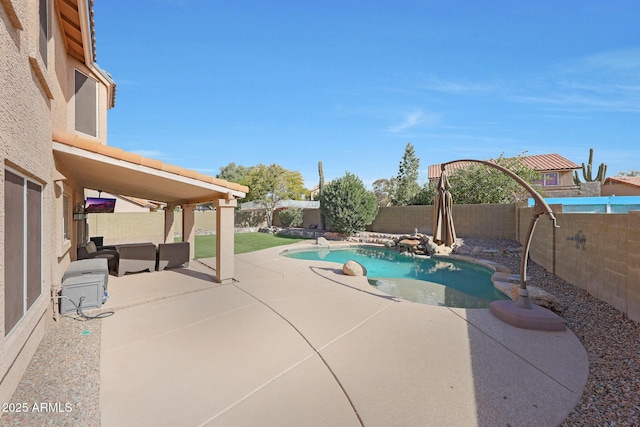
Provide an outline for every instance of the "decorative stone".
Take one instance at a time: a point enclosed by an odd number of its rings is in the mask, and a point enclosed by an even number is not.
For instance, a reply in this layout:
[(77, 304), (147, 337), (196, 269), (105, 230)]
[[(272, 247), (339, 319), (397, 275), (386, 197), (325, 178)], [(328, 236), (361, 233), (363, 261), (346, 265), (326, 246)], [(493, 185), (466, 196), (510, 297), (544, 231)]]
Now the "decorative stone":
[(342, 270), (344, 274), (351, 276), (366, 276), (367, 272), (366, 268), (355, 260), (348, 260), (343, 266)]
[[(535, 286), (527, 285), (526, 289), (527, 289), (529, 295), (529, 299), (532, 304), (535, 304), (548, 309), (558, 314), (562, 314), (565, 310), (555, 296)], [(518, 292), (520, 288), (520, 284), (511, 284), (511, 296), (512, 300), (516, 301), (519, 295)]]
[(321, 247), (329, 247), (329, 243), (328, 240), (323, 237), (319, 237), (317, 240), (317, 245)]
[(405, 246), (413, 248), (417, 247), (421, 243), (420, 240), (412, 239), (404, 239), (403, 241), (402, 239), (399, 243), (400, 246)]
[(456, 248), (454, 252), (457, 254), (464, 255), (471, 255), (473, 249), (469, 246), (464, 244)]
[(438, 247), (434, 242), (429, 239), (425, 241), (424, 241), (423, 245), (426, 253), (431, 256), (437, 253), (438, 251)]
[(453, 249), (450, 247), (443, 245), (441, 245), (437, 247), (437, 253), (443, 255), (448, 255), (452, 253)]

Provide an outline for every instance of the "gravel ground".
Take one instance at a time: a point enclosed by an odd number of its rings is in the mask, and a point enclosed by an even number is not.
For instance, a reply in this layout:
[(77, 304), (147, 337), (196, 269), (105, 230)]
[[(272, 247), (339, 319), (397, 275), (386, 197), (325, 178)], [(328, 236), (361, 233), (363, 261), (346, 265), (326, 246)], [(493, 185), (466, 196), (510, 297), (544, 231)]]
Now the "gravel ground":
[[(596, 299), (586, 291), (573, 285), (550, 273), (530, 260), (527, 267), (528, 284), (538, 287), (552, 294), (558, 299), (565, 310), (563, 314), (568, 326), (582, 342), (588, 354), (590, 371), (582, 399), (561, 426), (640, 426), (640, 325), (609, 305)], [(467, 238), (463, 242), (468, 245), (499, 249), (521, 247), (518, 243), (510, 240)], [(515, 273), (519, 272), (520, 256), (501, 251), (495, 256), (484, 254), (478, 256), (505, 265)]]
[[(556, 296), (564, 308), (564, 317), (569, 327), (583, 343), (589, 356), (590, 372), (582, 399), (561, 426), (640, 426), (640, 325), (605, 303), (596, 299), (585, 291), (566, 282), (530, 261), (528, 268), (529, 284), (539, 287)], [(1, 426), (99, 426), (100, 337), (101, 323), (99, 319), (84, 321), (64, 318), (49, 328), (10, 403), (28, 407), (27, 413), (4, 413), (0, 421)], [(497, 239), (465, 238), (464, 244), (500, 250), (495, 255), (483, 253), (477, 256), (503, 264), (515, 273), (519, 271), (520, 255), (502, 249), (517, 248), (519, 244), (511, 240)]]
[[(0, 422), (0, 426), (64, 426), (85, 427), (100, 426), (99, 399), (100, 367), (100, 342), (101, 320), (75, 320), (69, 317), (62, 317), (58, 322), (49, 326), (28, 368), (10, 402), (13, 406), (13, 412), (3, 413)], [(26, 411), (16, 412), (21, 409)]]

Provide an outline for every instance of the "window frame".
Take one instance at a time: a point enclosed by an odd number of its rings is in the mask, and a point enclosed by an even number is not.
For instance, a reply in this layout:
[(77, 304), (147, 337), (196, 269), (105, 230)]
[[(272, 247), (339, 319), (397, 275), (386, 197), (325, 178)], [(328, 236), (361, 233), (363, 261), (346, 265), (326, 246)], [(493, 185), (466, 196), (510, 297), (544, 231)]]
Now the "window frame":
[[(22, 267), (21, 277), (22, 282), (20, 295), (22, 299), (21, 316), (7, 319), (7, 301), (7, 291), (10, 286), (21, 286), (10, 282), (7, 277), (7, 268), (5, 268), (4, 322), (4, 337), (9, 336), (20, 324), (28, 314), (31, 309), (43, 296), (44, 260), (44, 186), (39, 182), (5, 165), (4, 172), (5, 181), (4, 185), (5, 195), (4, 225), (6, 230), (11, 227), (7, 220), (7, 172), (22, 180), (21, 188), (22, 192), (21, 201), (22, 225)], [(8, 261), (7, 256), (11, 257), (17, 253), (7, 252), (7, 236), (5, 232), (4, 261), (6, 266)], [(36, 253), (36, 262), (39, 262), (39, 271), (34, 271), (33, 264), (34, 259), (28, 255), (34, 252), (34, 248)], [(30, 233), (34, 225), (34, 218), (39, 231), (35, 235)], [(35, 200), (38, 204), (37, 212), (30, 204)], [(28, 286), (37, 279), (38, 286)], [(34, 238), (37, 244), (35, 248), (31, 246)], [(34, 191), (38, 195), (37, 199), (33, 199)]]
[(71, 240), (71, 227), (70, 227), (72, 219), (71, 217), (72, 213), (71, 204), (71, 198), (67, 193), (63, 193), (62, 201), (63, 205), (62, 214), (62, 243), (65, 244)]
[[(74, 127), (75, 131), (97, 138), (99, 137), (99, 81), (88, 74), (74, 67), (73, 88), (74, 86)], [(81, 75), (86, 78), (85, 82), (90, 81), (94, 83), (95, 92), (91, 104), (94, 110), (94, 115), (92, 124), (95, 129), (95, 134), (88, 132), (88, 129), (79, 129), (79, 123), (83, 123), (83, 119), (86, 120), (89, 116), (81, 116), (79, 121), (79, 115), (86, 109), (87, 105), (79, 105), (79, 101), (85, 101), (82, 95), (90, 92), (85, 92), (79, 91), (78, 84), (78, 76)]]
[(49, 0), (39, 0), (38, 4), (39, 30), (39, 36), (38, 49), (42, 60), (45, 66), (48, 67), (48, 50), (49, 28), (49, 15), (48, 11), (49, 7)]

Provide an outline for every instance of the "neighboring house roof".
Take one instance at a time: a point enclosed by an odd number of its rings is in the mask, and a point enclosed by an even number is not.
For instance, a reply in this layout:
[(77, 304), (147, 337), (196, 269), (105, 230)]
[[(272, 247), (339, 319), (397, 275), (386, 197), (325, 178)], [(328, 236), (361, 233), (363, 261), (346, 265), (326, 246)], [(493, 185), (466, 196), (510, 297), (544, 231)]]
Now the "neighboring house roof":
[(134, 197), (128, 196), (119, 195), (119, 197), (139, 206), (145, 208), (156, 209), (160, 207), (160, 206), (167, 205), (164, 203), (151, 201)]
[(620, 176), (615, 176), (617, 177), (612, 177), (606, 178), (605, 183), (605, 184), (610, 183), (623, 184), (632, 186), (640, 188), (640, 177)]
[[(276, 203), (276, 209), (292, 208), (309, 209), (319, 209), (320, 205), (320, 201), (311, 201), (289, 200), (281, 200)], [(248, 211), (261, 210), (265, 208), (260, 202), (254, 201), (242, 203), (240, 210), (243, 211)]]
[[(547, 154), (527, 156), (522, 156), (522, 162), (535, 170), (542, 172), (548, 171), (573, 170), (581, 167), (574, 162), (573, 162), (558, 154), (553, 153), (551, 154)], [(441, 164), (429, 165), (428, 172), (428, 179), (430, 180), (439, 179), (441, 172)], [(445, 168), (448, 173), (450, 173), (456, 170), (465, 168), (472, 164), (472, 162), (458, 162), (447, 165)]]

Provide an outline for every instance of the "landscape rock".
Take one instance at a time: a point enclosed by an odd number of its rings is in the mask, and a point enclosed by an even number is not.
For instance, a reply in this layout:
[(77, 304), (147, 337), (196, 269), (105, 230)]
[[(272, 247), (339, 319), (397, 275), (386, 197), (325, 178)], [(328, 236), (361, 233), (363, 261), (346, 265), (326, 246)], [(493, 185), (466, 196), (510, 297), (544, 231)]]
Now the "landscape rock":
[[(529, 299), (532, 304), (535, 304), (548, 309), (557, 314), (563, 314), (564, 309), (557, 298), (553, 295), (535, 286), (527, 285), (527, 289), (529, 294)], [(520, 288), (520, 284), (511, 284), (511, 297), (514, 301), (518, 299), (518, 292)]]
[(317, 240), (317, 245), (321, 247), (329, 247), (329, 243), (327, 239), (323, 237), (319, 237)]
[(402, 239), (398, 244), (399, 246), (403, 246), (413, 248), (417, 247), (421, 243), (420, 240), (414, 239)]
[(438, 251), (438, 247), (432, 240), (428, 239), (427, 240), (423, 242), (424, 249), (427, 254), (431, 256), (437, 253)]
[(342, 270), (344, 274), (351, 276), (366, 276), (367, 272), (366, 268), (355, 260), (348, 260), (343, 266)]

